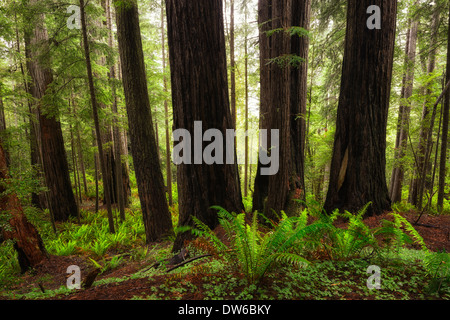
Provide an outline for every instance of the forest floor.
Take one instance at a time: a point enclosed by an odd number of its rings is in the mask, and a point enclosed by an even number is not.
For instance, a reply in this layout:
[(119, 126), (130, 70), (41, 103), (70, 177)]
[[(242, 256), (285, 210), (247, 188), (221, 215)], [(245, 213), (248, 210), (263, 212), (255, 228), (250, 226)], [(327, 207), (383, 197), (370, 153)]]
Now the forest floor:
[[(83, 278), (94, 268), (87, 256), (80, 255), (62, 256), (52, 256), (35, 269), (19, 276), (16, 282), (5, 292), (0, 290), (0, 300), (24, 299), (53, 300), (120, 300), (141, 299), (158, 300), (251, 299), (264, 300), (268, 299), (283, 300), (298, 299), (393, 300), (401, 299), (414, 300), (450, 300), (450, 289), (443, 293), (427, 294), (427, 285), (422, 267), (412, 262), (410, 268), (403, 265), (396, 265), (394, 261), (382, 262), (383, 285), (382, 290), (370, 290), (366, 288), (367, 267), (372, 264), (365, 260), (347, 261), (321, 261), (303, 270), (281, 270), (265, 277), (256, 290), (254, 287), (250, 289), (242, 275), (236, 273), (230, 269), (224, 269), (215, 257), (206, 257), (168, 273), (164, 267), (154, 268), (155, 259), (152, 253), (163, 249), (169, 258), (171, 242), (149, 245), (150, 251), (145, 258), (138, 261), (131, 259), (125, 261), (117, 266), (98, 275), (90, 289), (70, 290), (66, 288), (67, 267), (74, 264), (80, 267)], [(423, 238), (429, 250), (450, 252), (450, 215), (435, 216), (424, 214), (418, 224), (414, 226)], [(390, 220), (390, 216), (386, 215), (366, 218), (365, 223), (372, 228), (379, 226), (382, 219)], [(417, 220), (418, 215), (415, 211), (401, 214), (412, 223)], [(105, 259), (110, 259), (118, 252), (108, 252)], [(120, 252), (120, 256), (126, 260), (127, 252)], [(338, 221), (342, 227), (346, 224)]]

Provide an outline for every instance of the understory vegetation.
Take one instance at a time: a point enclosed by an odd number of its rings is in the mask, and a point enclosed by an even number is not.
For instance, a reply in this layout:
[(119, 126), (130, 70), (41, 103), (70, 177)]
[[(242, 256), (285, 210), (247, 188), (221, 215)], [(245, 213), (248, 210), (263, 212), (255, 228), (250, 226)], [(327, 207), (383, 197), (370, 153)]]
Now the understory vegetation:
[[(201, 257), (197, 260), (175, 268), (168, 272), (169, 260), (173, 255), (169, 241), (152, 245), (145, 245), (145, 234), (141, 217), (128, 210), (126, 221), (117, 221), (116, 234), (109, 233), (107, 215), (104, 210), (94, 213), (83, 210), (81, 224), (74, 220), (59, 224), (55, 235), (46, 214), (37, 210), (27, 209), (26, 215), (38, 228), (50, 255), (70, 259), (85, 266), (83, 270), (99, 269), (100, 274), (90, 290), (69, 290), (66, 285), (64, 274), (56, 275), (62, 278), (58, 283), (50, 273), (37, 278), (37, 271), (29, 271), (24, 277), (18, 277), (20, 270), (12, 243), (0, 246), (0, 271), (1, 297), (8, 299), (64, 299), (73, 295), (113, 291), (114, 286), (123, 295), (127, 287), (133, 293), (128, 299), (386, 299), (450, 299), (450, 258), (448, 253), (428, 251), (422, 238), (409, 222), (399, 213), (394, 211), (376, 228), (371, 228), (362, 220), (366, 207), (356, 214), (334, 212), (328, 216), (310, 207), (296, 217), (288, 217), (283, 213), (280, 221), (276, 223), (267, 219), (261, 214), (234, 214), (216, 206), (220, 220), (220, 227), (213, 231), (200, 221), (196, 221), (197, 228), (179, 228), (176, 232), (191, 232), (197, 236), (187, 247), (190, 258)], [(372, 274), (367, 271), (370, 266), (380, 267), (380, 289), (368, 289)], [(121, 272), (122, 267), (134, 266), (131, 272)], [(334, 225), (338, 221), (345, 223), (345, 227)], [(29, 283), (28, 277), (34, 277), (34, 283)]]

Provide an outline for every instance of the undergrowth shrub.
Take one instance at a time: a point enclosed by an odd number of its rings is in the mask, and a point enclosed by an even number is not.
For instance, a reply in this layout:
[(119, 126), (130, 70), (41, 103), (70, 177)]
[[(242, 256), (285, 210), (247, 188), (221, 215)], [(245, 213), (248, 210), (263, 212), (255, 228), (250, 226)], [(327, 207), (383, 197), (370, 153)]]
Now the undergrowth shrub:
[[(216, 253), (223, 258), (240, 272), (244, 274), (249, 284), (258, 283), (267, 273), (272, 271), (277, 264), (284, 263), (301, 266), (307, 265), (313, 260), (323, 260), (346, 261), (370, 257), (387, 248), (397, 250), (412, 242), (419, 244), (423, 251), (428, 251), (423, 239), (407, 220), (398, 213), (391, 213), (394, 221), (384, 221), (381, 227), (371, 228), (365, 224), (363, 218), (370, 204), (370, 202), (355, 214), (346, 211), (341, 213), (337, 210), (330, 214), (314, 211), (314, 222), (309, 222), (310, 215), (307, 208), (297, 217), (288, 217), (282, 211), (280, 222), (276, 223), (271, 222), (272, 228), (268, 230), (259, 223), (259, 218), (268, 220), (262, 214), (255, 212), (252, 217), (251, 221), (247, 221), (244, 213), (239, 214), (231, 213), (220, 207), (212, 207), (218, 211), (219, 221), (227, 236), (230, 244), (225, 243), (206, 225), (194, 217), (196, 228), (182, 227), (179, 231), (191, 231), (195, 236), (207, 238), (213, 245)], [(347, 228), (334, 226), (334, 222), (339, 218), (347, 220)], [(381, 234), (387, 241), (380, 244), (378, 238)]]
[(444, 251), (440, 252), (436, 252), (428, 254), (424, 261), (424, 265), (428, 275), (432, 278), (427, 288), (429, 292), (438, 292), (441, 290), (450, 288), (450, 254)]
[(220, 224), (224, 229), (230, 241), (230, 247), (226, 244), (205, 224), (194, 217), (197, 228), (183, 227), (179, 231), (186, 231), (190, 230), (194, 235), (205, 237), (211, 241), (219, 254), (222, 257), (231, 265), (239, 271), (243, 273), (249, 285), (257, 284), (269, 272), (274, 268), (277, 263), (285, 263), (300, 266), (304, 266), (309, 263), (306, 259), (291, 250), (296, 243), (316, 226), (306, 226), (304, 218), (300, 217), (287, 217), (284, 213), (281, 221), (270, 231), (265, 230), (259, 225), (258, 217), (263, 216), (256, 212), (253, 215), (251, 223), (247, 223), (244, 213), (239, 214), (231, 213), (220, 207), (212, 207), (218, 210), (218, 215)]

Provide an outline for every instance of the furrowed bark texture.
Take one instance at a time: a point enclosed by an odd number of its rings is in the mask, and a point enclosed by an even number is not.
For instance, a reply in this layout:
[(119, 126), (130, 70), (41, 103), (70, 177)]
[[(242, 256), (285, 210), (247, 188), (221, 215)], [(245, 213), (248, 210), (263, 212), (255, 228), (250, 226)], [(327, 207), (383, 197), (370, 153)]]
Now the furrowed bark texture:
[[(324, 208), (329, 214), (335, 209), (355, 212), (368, 203), (373, 202), (366, 214), (380, 214), (384, 211), (390, 209), (391, 203), (386, 182), (385, 167), (386, 131), (391, 84), (396, 21), (397, 1), (349, 0), (348, 5), (347, 30), (340, 96), (338, 108), (335, 138), (331, 167), (329, 188)], [(380, 9), (381, 29), (368, 29), (366, 20), (370, 17), (366, 12), (370, 5), (377, 5)]]
[(131, 147), (139, 195), (147, 238), (147, 242), (158, 241), (173, 233), (172, 223), (165, 194), (164, 182), (157, 153), (157, 148), (150, 106), (142, 44), (137, 3), (133, 0), (128, 1), (115, 1), (116, 7), (116, 15), (123, 81), (128, 118)]
[[(222, 0), (166, 0), (172, 85), (172, 93), (174, 117), (174, 129), (185, 129), (189, 131), (192, 137), (192, 146), (194, 138), (194, 121), (203, 121), (203, 132), (211, 128), (220, 130), (225, 138), (227, 129), (233, 129), (233, 123), (229, 107), (227, 73)], [(236, 155), (234, 164), (180, 164), (177, 169), (177, 178), (179, 197), (179, 226), (193, 225), (192, 216), (196, 217), (212, 228), (218, 225), (217, 213), (209, 207), (216, 205), (221, 206), (229, 211), (241, 212), (243, 207), (236, 161)], [(174, 251), (178, 250), (184, 245), (184, 241), (189, 238), (189, 233), (182, 233), (177, 238), (174, 245)], [(223, 147), (225, 152), (227, 146), (224, 140)], [(194, 149), (190, 154), (194, 155)]]

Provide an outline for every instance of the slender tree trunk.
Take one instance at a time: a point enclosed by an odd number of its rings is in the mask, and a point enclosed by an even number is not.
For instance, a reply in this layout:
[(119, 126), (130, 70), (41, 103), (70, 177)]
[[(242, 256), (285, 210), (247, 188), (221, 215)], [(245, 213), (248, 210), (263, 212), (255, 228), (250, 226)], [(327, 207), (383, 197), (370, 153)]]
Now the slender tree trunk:
[[(30, 162), (34, 170), (36, 170), (36, 178), (38, 179), (42, 178), (42, 164), (39, 151), (39, 144), (37, 140), (39, 127), (37, 124), (37, 119), (36, 114), (38, 113), (32, 111), (33, 105), (32, 99), (28, 98), (27, 101), (29, 113), (30, 135), (29, 133), (30, 149)], [(37, 208), (42, 209), (46, 208), (45, 194), (42, 192), (39, 194), (35, 192), (32, 192), (31, 197), (31, 205)], [(19, 62), (21, 72), (24, 89), (27, 94), (31, 95), (29, 82), (26, 77), (24, 65), (21, 58)], [(20, 57), (21, 54), (20, 41), (18, 22), (17, 19), (17, 13), (14, 13), (14, 19), (16, 24), (15, 28), (16, 40), (17, 49), (16, 50)], [(10, 163), (10, 158), (8, 150), (6, 148), (5, 153), (8, 167)], [(6, 129), (6, 124), (4, 124), (4, 129)], [(0, 104), (2, 103), (0, 100)], [(4, 113), (3, 116), (4, 119)]]
[(9, 182), (8, 170), (5, 153), (2, 144), (0, 144), (0, 180), (3, 181), (0, 185), (0, 214), (8, 214), (7, 220), (9, 221), (9, 226), (3, 230), (0, 227), (0, 238), (5, 239), (11, 239), (15, 241), (14, 247), (18, 253), (18, 257), (19, 263), (22, 273), (37, 265), (47, 258), (47, 254), (42, 240), (36, 228), (29, 222), (15, 193), (6, 193)]
[[(166, 151), (166, 180), (169, 206), (173, 206), (172, 181), (171, 158), (171, 139), (169, 123), (169, 108), (167, 99), (164, 100), (165, 124), (165, 129)], [(164, 87), (164, 93), (167, 94), (168, 90), (167, 86), (166, 67), (166, 57), (165, 24), (165, 7), (164, 0), (161, 0), (161, 35), (163, 68), (164, 78), (163, 77)]]
[[(117, 197), (116, 201), (119, 207), (119, 211), (121, 220), (125, 220), (125, 191), (123, 186), (124, 176), (124, 171), (122, 167), (122, 158), (121, 149), (122, 141), (117, 119), (115, 119), (113, 125), (114, 155), (115, 162), (114, 165), (115, 170), (114, 174), (116, 182), (114, 186), (115, 193)], [(108, 77), (109, 77), (113, 100), (112, 107), (112, 111), (118, 118), (118, 110), (116, 88), (115, 82), (116, 78), (116, 72), (114, 59), (110, 56), (107, 63), (109, 66), (109, 72)], [(112, 50), (114, 47), (112, 25), (112, 10), (110, 0), (105, 1), (106, 24), (108, 31), (108, 45)]]
[(157, 147), (150, 106), (141, 36), (137, 3), (135, 0), (113, 1), (116, 6), (116, 18), (117, 24), (120, 56), (123, 76), (123, 80), (131, 142), (131, 146), (139, 195), (147, 238), (147, 242), (160, 241), (174, 232), (164, 190), (164, 181), (157, 152)]
[[(385, 170), (386, 160), (385, 152), (386, 146), (386, 133), (391, 85), (396, 24), (397, 1), (371, 0), (348, 0), (347, 27), (341, 87), (337, 116), (335, 139), (330, 172), (330, 182), (324, 208), (326, 212), (331, 213), (334, 209), (345, 210), (355, 212), (370, 202), (372, 203), (365, 215), (380, 214), (390, 209), (391, 203), (386, 182)], [(368, 29), (366, 20), (370, 17), (366, 12), (371, 5), (377, 5), (381, 10), (380, 14), (382, 29)]]
[[(271, 2), (264, 0), (260, 0), (258, 3), (258, 14), (259, 36), (260, 62), (260, 106), (259, 129), (269, 129), (269, 113), (268, 113), (270, 105), (270, 70), (268, 62), (270, 57), (270, 50), (272, 43), (272, 38), (267, 36), (268, 31), (272, 30), (272, 17)], [(268, 184), (269, 176), (261, 174), (261, 169), (265, 167), (258, 158), (257, 170), (255, 176), (252, 206), (252, 211), (264, 212), (264, 205), (268, 192)]]
[(100, 123), (98, 115), (98, 107), (95, 90), (92, 69), (90, 55), (89, 44), (87, 34), (87, 29), (85, 11), (85, 5), (84, 0), (80, 0), (80, 10), (84, 52), (86, 61), (87, 73), (93, 114), (98, 151), (100, 161), (100, 165), (102, 173), (104, 196), (106, 201), (109, 229), (110, 233), (115, 233), (114, 223), (111, 205), (109, 176), (108, 174), (104, 152), (103, 148), (102, 137), (100, 129)]
[[(7, 127), (6, 124), (6, 120), (4, 110), (4, 106), (2, 97), (0, 95), (0, 142), (3, 146), (4, 144), (4, 140), (6, 136), (6, 131)], [(10, 159), (9, 152), (6, 150), (4, 150), (6, 166), (9, 167), (10, 165)]]
[[(81, 172), (83, 181), (83, 185), (85, 193), (86, 195), (88, 192), (88, 188), (87, 184), (86, 171), (84, 161), (83, 151), (81, 141), (80, 131), (79, 124), (77, 121), (75, 124), (76, 148), (80, 165)], [(74, 102), (73, 104), (73, 111), (75, 115), (76, 113), (76, 106)]]
[[(226, 137), (226, 129), (234, 128), (230, 111), (227, 76), (227, 68), (223, 16), (223, 5), (221, 0), (166, 0), (166, 8), (167, 12), (172, 86), (172, 96), (174, 115), (174, 129), (184, 129), (194, 137), (194, 121), (202, 121), (202, 132), (211, 129), (217, 129), (222, 133), (222, 137)], [(191, 163), (178, 164), (177, 177), (179, 200), (179, 226), (193, 225), (192, 217), (197, 217), (211, 228), (215, 228), (218, 224), (218, 218), (216, 212), (210, 207), (215, 205), (220, 206), (231, 212), (241, 212), (243, 208), (236, 157), (234, 153), (234, 164), (226, 164), (225, 155), (221, 160), (223, 164), (214, 163), (210, 165), (196, 159)], [(185, 240), (190, 238), (190, 233), (179, 233), (175, 241), (173, 251), (183, 248)], [(229, 151), (230, 146), (224, 142), (218, 142), (225, 152), (235, 151), (235, 146)], [(194, 156), (194, 147), (186, 143), (183, 155), (189, 149)]]
[[(248, 9), (246, 4), (245, 11), (245, 32), (244, 49), (244, 53), (245, 75), (244, 73), (245, 79), (245, 113), (244, 120), (245, 132), (247, 133), (249, 129), (248, 122), (249, 95), (248, 72), (248, 26), (247, 22), (248, 18)], [(248, 171), (249, 163), (248, 159), (249, 155), (249, 140), (248, 133), (245, 136), (245, 149), (244, 172), (244, 196), (247, 197), (248, 193)]]
[(402, 190), (405, 170), (404, 167), (404, 159), (408, 142), (409, 127), (409, 123), (411, 108), (411, 104), (409, 100), (412, 95), (414, 79), (414, 72), (417, 40), (418, 22), (416, 21), (411, 21), (408, 36), (407, 45), (405, 51), (405, 71), (400, 108), (399, 115), (396, 148), (396, 156), (395, 156), (397, 163), (393, 170), (391, 181), (390, 192), (391, 202), (400, 202), (402, 197)]
[[(61, 125), (55, 114), (54, 107), (50, 113), (48, 109), (49, 106), (43, 104), (43, 98), (49, 86), (53, 81), (52, 71), (48, 67), (41, 64), (42, 57), (39, 55), (48, 51), (48, 35), (44, 24), (44, 15), (33, 17), (31, 15), (27, 19), (32, 19), (34, 28), (31, 33), (27, 32), (25, 36), (26, 54), (28, 59), (27, 66), (31, 76), (32, 82), (30, 90), (33, 96), (38, 102), (38, 115), (39, 115), (41, 154), (45, 176), (46, 185), (49, 190), (49, 209), (55, 221), (65, 221), (70, 216), (77, 217), (77, 207), (70, 181), (68, 165), (61, 127)], [(37, 4), (37, 0), (30, 0), (31, 7)], [(33, 53), (29, 50), (33, 46)]]
[[(439, 177), (438, 194), (437, 207), (439, 212), (442, 212), (445, 193), (446, 168), (448, 161), (448, 157), (447, 153), (448, 147), (448, 139), (450, 108), (450, 91), (447, 90), (445, 97), (443, 108), (442, 127), (442, 133), (441, 152), (440, 156)], [(447, 84), (450, 80), (450, 26), (449, 24), (448, 37), (448, 50), (447, 57), (446, 80)], [(450, 20), (450, 13), (449, 15), (449, 22)]]
[(231, 90), (230, 96), (231, 112), (233, 123), (233, 127), (236, 128), (237, 124), (237, 120), (236, 97), (236, 71), (235, 48), (235, 12), (234, 14), (235, 8), (235, 0), (230, 0), (230, 38), (229, 42), (230, 48), (230, 69), (231, 67), (230, 76), (230, 92)]
[[(434, 112), (430, 115), (430, 98), (432, 94), (432, 87), (431, 89), (432, 82), (426, 84), (426, 88), (425, 100), (423, 106), (422, 119), (422, 123), (417, 151), (417, 163), (416, 174), (412, 182), (409, 195), (409, 202), (420, 209), (422, 208), (423, 194), (423, 187), (428, 179), (427, 176), (430, 162), (427, 160), (426, 149), (428, 138), (428, 136), (433, 134), (433, 128), (430, 124), (434, 124), (435, 119), (434, 118), (436, 113)], [(437, 7), (433, 13), (432, 26), (432, 36), (430, 44), (430, 48), (431, 48), (428, 60), (427, 73), (429, 76), (434, 72), (436, 63), (437, 45), (440, 17), (440, 11)]]

